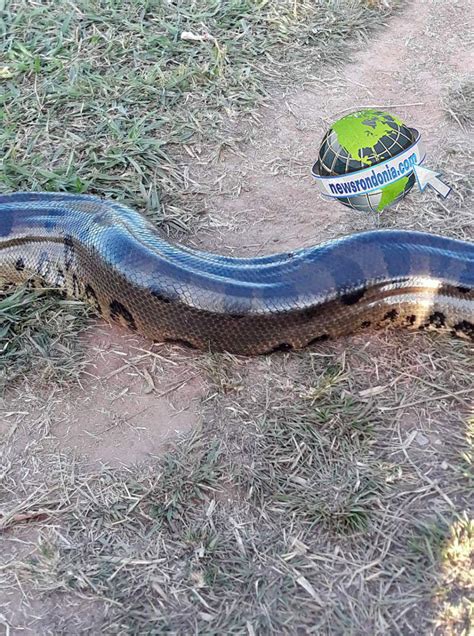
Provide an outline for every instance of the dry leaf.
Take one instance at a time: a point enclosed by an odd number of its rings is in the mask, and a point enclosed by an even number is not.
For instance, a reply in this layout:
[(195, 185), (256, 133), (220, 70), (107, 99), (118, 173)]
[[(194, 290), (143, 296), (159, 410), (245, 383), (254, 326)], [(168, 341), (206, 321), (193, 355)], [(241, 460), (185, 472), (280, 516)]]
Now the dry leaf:
[(323, 604), (321, 599), (311, 584), (305, 577), (301, 576), (296, 579), (296, 582), (308, 592), (317, 603), (322, 605)]
[(214, 37), (208, 33), (202, 34), (195, 34), (191, 32), (185, 31), (181, 33), (180, 39), (186, 41), (193, 41), (198, 42), (207, 41), (211, 41), (215, 42), (216, 41)]

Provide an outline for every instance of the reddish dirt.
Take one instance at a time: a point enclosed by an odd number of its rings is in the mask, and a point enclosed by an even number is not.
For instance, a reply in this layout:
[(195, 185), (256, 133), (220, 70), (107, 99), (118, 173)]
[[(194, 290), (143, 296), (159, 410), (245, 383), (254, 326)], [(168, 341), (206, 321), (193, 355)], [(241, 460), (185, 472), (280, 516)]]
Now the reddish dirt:
[(150, 346), (150, 343), (115, 326), (101, 325), (86, 336), (89, 362), (86, 368), (81, 390), (74, 391), (69, 400), (59, 404), (52, 430), (59, 446), (65, 448), (69, 447), (93, 461), (110, 465), (131, 464), (162, 453), (170, 440), (196, 426), (199, 421), (198, 411), (199, 399), (202, 395), (203, 383), (198, 373), (186, 364), (187, 353), (168, 346), (164, 348)]

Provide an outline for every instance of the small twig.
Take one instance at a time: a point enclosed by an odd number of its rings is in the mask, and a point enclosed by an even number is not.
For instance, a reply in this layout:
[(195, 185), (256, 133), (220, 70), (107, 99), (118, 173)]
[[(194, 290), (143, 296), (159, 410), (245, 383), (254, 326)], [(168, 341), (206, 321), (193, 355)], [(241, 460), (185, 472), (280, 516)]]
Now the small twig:
[(399, 410), (400, 409), (409, 407), (424, 403), (453, 397), (454, 398), (458, 395), (473, 393), (474, 389), (470, 388), (453, 393), (449, 393), (441, 395), (424, 398), (413, 402), (407, 403), (403, 403), (399, 405), (392, 407), (388, 407), (378, 406), (379, 410), (386, 412)]
[(25, 513), (18, 513), (10, 516), (8, 514), (0, 518), (0, 530), (5, 529), (12, 526), (25, 521), (28, 521), (43, 518), (49, 516), (53, 513), (58, 512), (55, 510), (40, 509), (38, 510)]

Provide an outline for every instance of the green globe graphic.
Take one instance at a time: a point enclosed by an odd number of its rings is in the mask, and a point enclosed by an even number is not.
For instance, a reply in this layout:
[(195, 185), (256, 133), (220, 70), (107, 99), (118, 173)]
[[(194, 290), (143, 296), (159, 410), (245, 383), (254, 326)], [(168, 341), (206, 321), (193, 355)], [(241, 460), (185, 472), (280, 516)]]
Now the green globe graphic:
[[(335, 122), (323, 138), (317, 161), (313, 167), (313, 174), (323, 177), (338, 176), (356, 172), (381, 163), (396, 156), (411, 146), (416, 141), (417, 131), (408, 127), (394, 115), (375, 109), (365, 109), (347, 115)], [(386, 207), (399, 201), (411, 190), (415, 182), (414, 172), (410, 174), (370, 192), (344, 197), (337, 197), (338, 201), (356, 210), (372, 212), (381, 211)]]

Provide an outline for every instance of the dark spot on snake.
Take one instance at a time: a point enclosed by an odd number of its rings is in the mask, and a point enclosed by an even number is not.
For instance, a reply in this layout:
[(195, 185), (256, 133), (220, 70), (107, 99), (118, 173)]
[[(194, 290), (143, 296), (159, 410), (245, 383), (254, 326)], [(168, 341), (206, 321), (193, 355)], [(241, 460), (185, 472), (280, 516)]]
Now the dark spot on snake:
[(153, 290), (151, 290), (151, 295), (155, 298), (161, 302), (165, 303), (169, 303), (171, 302), (171, 298), (165, 296), (161, 293)]
[(392, 309), (385, 314), (383, 319), (386, 320), (394, 321), (397, 317), (398, 316), (398, 312), (396, 309)]
[(428, 322), (436, 327), (444, 327), (446, 324), (446, 320), (444, 314), (440, 312), (435, 312), (429, 316), (428, 321)]
[(192, 343), (188, 341), (183, 339), (165, 338), (164, 337), (164, 341), (170, 344), (174, 344), (182, 346), (193, 349), (197, 348)]
[(87, 284), (85, 288), (85, 296), (95, 311), (100, 314), (102, 313), (101, 307), (99, 302), (98, 299), (97, 295), (92, 287), (88, 284)]
[(309, 307), (303, 310), (302, 312), (304, 316), (306, 319), (310, 320), (316, 317), (321, 314), (321, 309), (318, 305), (314, 307)]
[(63, 270), (62, 269), (58, 267), (56, 272), (55, 285), (56, 287), (61, 288), (63, 287), (65, 283), (65, 279)]
[(474, 340), (474, 324), (468, 321), (464, 320), (454, 325), (453, 330), (453, 334), (455, 335), (460, 332), (464, 334), (469, 338)]
[(272, 353), (277, 352), (285, 352), (290, 351), (294, 348), (291, 344), (287, 343), (282, 343), (272, 348), (271, 351)]
[(316, 337), (309, 341), (307, 346), (310, 346), (317, 343), (322, 342), (329, 340), (330, 336), (327, 334), (323, 334), (321, 335)]
[(20, 257), (16, 260), (15, 265), (15, 269), (20, 272), (24, 270), (25, 269), (25, 265), (24, 261), (22, 257)]
[(72, 293), (73, 297), (78, 298), (79, 298), (80, 294), (80, 288), (78, 279), (76, 274), (74, 273), (73, 272), (72, 279)]
[(136, 330), (136, 324), (132, 314), (123, 304), (116, 300), (114, 300), (109, 304), (110, 312), (110, 316), (113, 321), (119, 321), (121, 317), (131, 330)]
[(72, 237), (69, 235), (64, 236), (64, 263), (66, 271), (70, 269), (74, 256), (74, 245)]
[(463, 286), (457, 286), (456, 289), (456, 291), (462, 294), (466, 294), (470, 292), (471, 291), (470, 288)]
[(85, 294), (87, 298), (93, 300), (97, 300), (97, 296), (94, 290), (91, 286), (92, 285), (87, 284), (85, 288)]
[(363, 328), (367, 328), (371, 326), (371, 322), (370, 320), (366, 320), (361, 323), (361, 327)]
[(411, 314), (413, 315), (408, 315), (406, 318), (406, 323), (413, 326), (416, 321), (416, 315), (415, 315)]
[(345, 305), (352, 305), (356, 303), (365, 295), (366, 289), (362, 287), (362, 289), (342, 295), (340, 298), (341, 303)]

